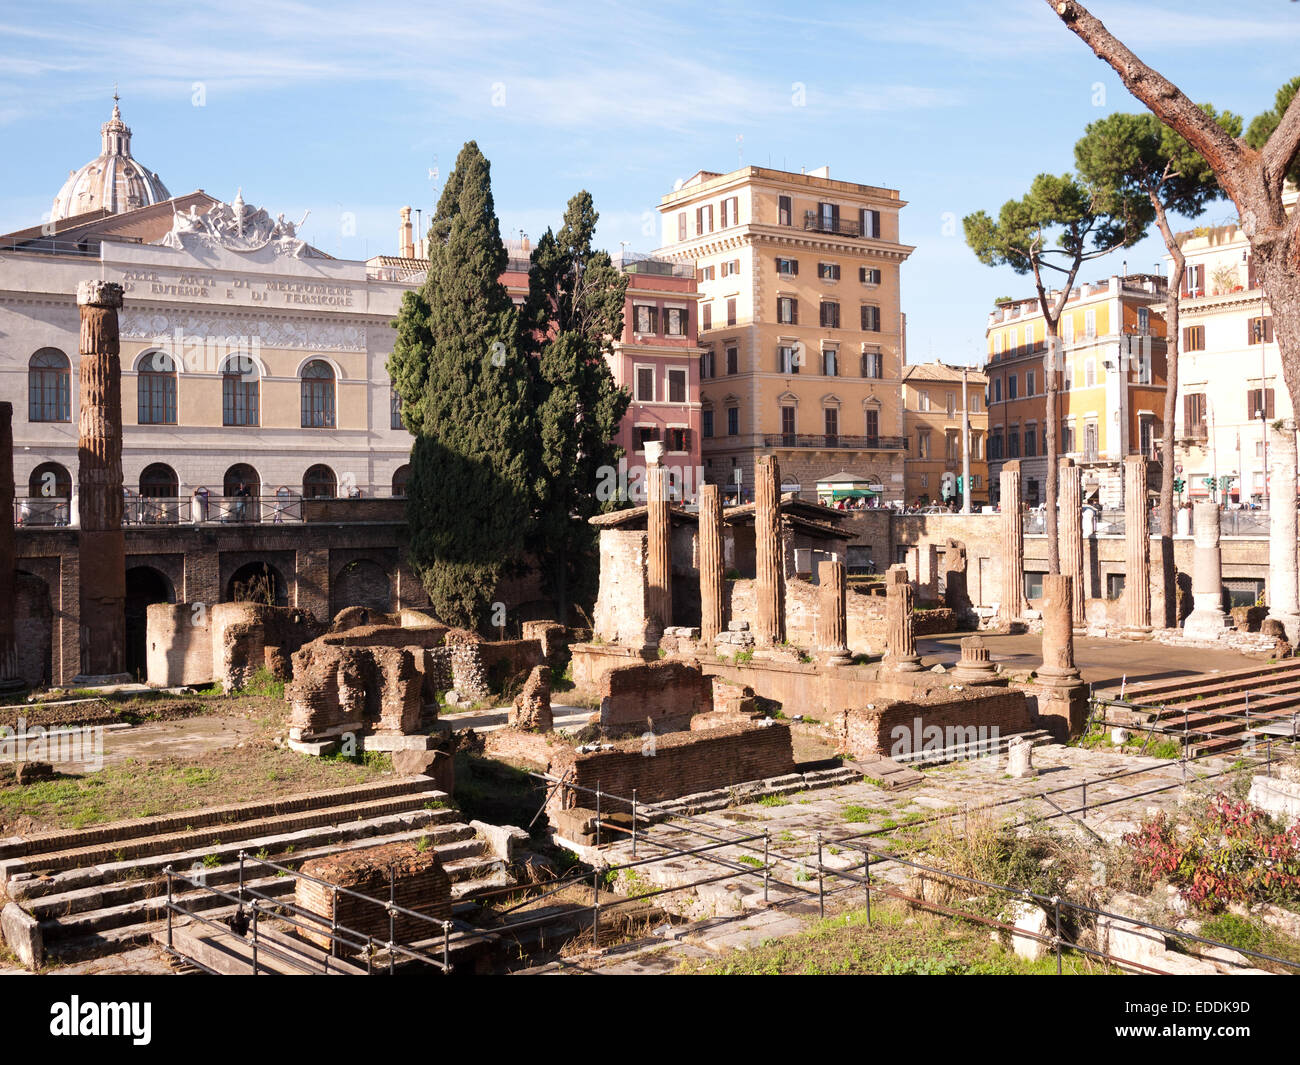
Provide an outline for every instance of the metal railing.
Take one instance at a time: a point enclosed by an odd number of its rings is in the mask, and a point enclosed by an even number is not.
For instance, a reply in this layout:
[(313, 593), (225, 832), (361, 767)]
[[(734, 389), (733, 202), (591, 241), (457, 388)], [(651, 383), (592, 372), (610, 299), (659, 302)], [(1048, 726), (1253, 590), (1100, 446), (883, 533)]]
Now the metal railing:
[(853, 436), (840, 434), (832, 435), (797, 434), (764, 434), (763, 439), (763, 447), (796, 448), (876, 450), (900, 451), (906, 448), (906, 438), (893, 436)]
[(68, 498), (35, 496), (37, 497), (15, 497), (13, 504), (13, 518), (15, 525), (20, 527), (45, 526), (66, 526), (72, 523), (71, 503)]
[[(303, 497), (296, 493), (254, 496), (163, 497), (143, 496), (132, 493), (123, 497), (123, 526), (176, 525), (209, 523), (230, 524), (275, 524), (304, 522)], [(64, 497), (16, 497), (13, 506), (15, 525), (21, 527), (57, 527), (77, 524), (71, 501)]]
[(859, 237), (863, 236), (860, 224), (856, 221), (824, 216), (819, 211), (805, 211), (803, 230), (810, 232), (814, 232), (853, 237)]

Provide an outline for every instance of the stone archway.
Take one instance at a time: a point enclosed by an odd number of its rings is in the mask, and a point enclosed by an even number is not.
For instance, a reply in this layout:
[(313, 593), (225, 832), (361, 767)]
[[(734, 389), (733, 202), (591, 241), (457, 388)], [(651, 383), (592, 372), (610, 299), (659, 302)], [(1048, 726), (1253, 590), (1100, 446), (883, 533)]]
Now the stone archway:
[(288, 606), (288, 585), (283, 575), (276, 566), (264, 561), (252, 561), (241, 566), (231, 575), (226, 587), (225, 602), (254, 602), (277, 606)]
[(150, 566), (137, 566), (126, 569), (125, 621), (126, 625), (126, 671), (139, 681), (147, 678), (147, 607), (152, 604), (175, 601), (175, 593), (171, 581), (161, 572)]
[(381, 613), (390, 612), (392, 603), (390, 576), (381, 564), (370, 559), (352, 559), (343, 566), (331, 581), (331, 617), (337, 616), (340, 611), (350, 607), (361, 607)]

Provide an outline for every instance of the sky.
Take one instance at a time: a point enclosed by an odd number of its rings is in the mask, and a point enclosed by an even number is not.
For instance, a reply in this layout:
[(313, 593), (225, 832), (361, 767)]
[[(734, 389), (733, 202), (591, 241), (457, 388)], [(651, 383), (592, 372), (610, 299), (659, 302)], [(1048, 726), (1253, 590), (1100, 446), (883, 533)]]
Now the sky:
[[(1031, 297), (1031, 279), (981, 265), (963, 242), (961, 218), (1023, 195), (1035, 174), (1071, 170), (1074, 144), (1088, 123), (1114, 111), (1142, 110), (1111, 71), (1060, 23), (1043, 0), (860, 0), (856, 3), (601, 3), (506, 0), (344, 3), (235, 0), (181, 5), (137, 1), (129, 4), (49, 2), (0, 10), (0, 233), (39, 223), (68, 173), (95, 157), (116, 84), (135, 155), (177, 195), (199, 188), (228, 201), (240, 187), (247, 202), (296, 219), (311, 210), (301, 234), (328, 253), (353, 259), (397, 251), (398, 210), (405, 203), (422, 210), (425, 224), (463, 142), (474, 139), (489, 159), (502, 236), (538, 235), (559, 224), (567, 199), (585, 187), (601, 215), (597, 238), (608, 249), (650, 252), (658, 245), (657, 203), (679, 178), (752, 164), (796, 171), (829, 165), (832, 177), (900, 189), (902, 241), (916, 248), (902, 269), (909, 361), (982, 362), (986, 315), (997, 296)], [(1088, 5), (1127, 45), (1193, 97), (1250, 118), (1272, 106), (1276, 88), (1300, 71), (1300, 4), (1282, 0), (1094, 0)], [(1154, 235), (1135, 247), (1085, 266), (1081, 280), (1163, 267), (1163, 243)], [(1194, 225), (1234, 219), (1230, 201), (1217, 201)]]

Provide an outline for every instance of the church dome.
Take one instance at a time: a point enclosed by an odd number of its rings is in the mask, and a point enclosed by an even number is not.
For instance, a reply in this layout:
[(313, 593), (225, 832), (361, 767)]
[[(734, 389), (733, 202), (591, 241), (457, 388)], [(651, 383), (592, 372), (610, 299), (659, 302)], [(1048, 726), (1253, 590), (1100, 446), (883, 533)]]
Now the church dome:
[(123, 123), (116, 97), (111, 119), (101, 127), (102, 148), (99, 156), (70, 174), (54, 201), (50, 219), (56, 221), (104, 208), (113, 213), (122, 213), (170, 199), (170, 194), (156, 173), (145, 168), (132, 157), (130, 150), (131, 130)]

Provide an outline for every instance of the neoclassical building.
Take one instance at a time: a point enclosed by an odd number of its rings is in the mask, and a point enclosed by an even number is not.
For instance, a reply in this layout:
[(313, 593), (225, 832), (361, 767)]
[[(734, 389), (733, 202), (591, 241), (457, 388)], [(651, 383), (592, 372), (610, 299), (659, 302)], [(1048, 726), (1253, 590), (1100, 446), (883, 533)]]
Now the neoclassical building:
[(403, 494), (410, 447), (385, 369), (402, 292), (414, 283), (366, 262), (337, 260), (300, 240), (293, 222), (246, 204), (239, 193), (227, 204), (201, 190), (173, 197), (159, 178), (131, 156), (131, 134), (117, 106), (101, 130), (102, 154), (69, 176), (54, 201), (49, 221), (0, 237), (0, 394), (14, 402), (15, 469), (20, 519), (62, 521), (74, 516), (78, 433), (78, 280), (99, 277), (123, 283), (122, 346), (123, 460), (130, 520), (187, 519), (197, 491), (206, 488), (213, 520), (225, 514), (289, 516), (298, 496)]

